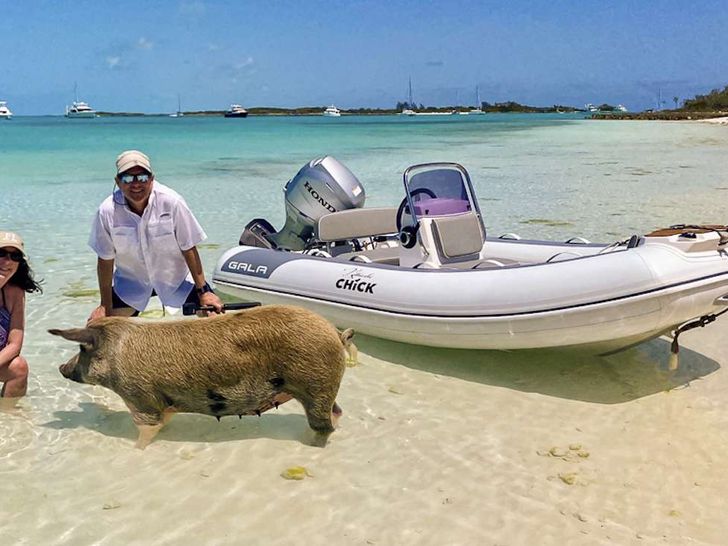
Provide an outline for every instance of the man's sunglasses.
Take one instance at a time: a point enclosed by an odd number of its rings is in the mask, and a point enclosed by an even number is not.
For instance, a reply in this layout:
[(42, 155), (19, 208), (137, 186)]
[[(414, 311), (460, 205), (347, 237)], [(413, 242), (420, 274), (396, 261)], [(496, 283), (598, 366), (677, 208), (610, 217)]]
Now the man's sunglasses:
[(126, 174), (119, 176), (119, 180), (123, 183), (128, 185), (133, 183), (135, 181), (142, 183), (147, 183), (151, 178), (151, 174), (139, 174), (135, 175), (131, 174)]
[(9, 251), (5, 249), (0, 248), (0, 258), (9, 257), (13, 261), (18, 262), (18, 263), (22, 261), (24, 256), (22, 252), (18, 251)]

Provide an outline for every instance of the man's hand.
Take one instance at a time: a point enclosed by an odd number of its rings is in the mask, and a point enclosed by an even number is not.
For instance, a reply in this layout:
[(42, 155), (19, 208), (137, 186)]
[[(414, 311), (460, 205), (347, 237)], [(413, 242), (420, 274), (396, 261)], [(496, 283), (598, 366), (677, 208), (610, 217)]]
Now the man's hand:
[(107, 314), (105, 306), (101, 305), (98, 306), (98, 307), (94, 309), (88, 318), (87, 323), (87, 324), (93, 320), (97, 319), (98, 318), (102, 318), (107, 316)]
[(219, 297), (215, 293), (211, 292), (206, 292), (200, 295), (200, 306), (211, 306), (215, 308), (215, 313), (224, 313), (223, 303)]

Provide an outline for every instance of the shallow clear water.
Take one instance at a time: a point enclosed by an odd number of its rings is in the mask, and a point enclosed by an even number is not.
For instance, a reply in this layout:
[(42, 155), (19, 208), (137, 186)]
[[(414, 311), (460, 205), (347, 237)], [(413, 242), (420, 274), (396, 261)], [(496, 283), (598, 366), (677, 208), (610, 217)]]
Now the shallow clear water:
[[(262, 510), (244, 525), (261, 530), (276, 518), (273, 499), (258, 500), (269, 492), (248, 490), (258, 484), (252, 474), (235, 478), (239, 465), (250, 459), (278, 487), (281, 467), (313, 461), (332, 474), (318, 481), (332, 486), (335, 476), (349, 508), (368, 510), (391, 495), (387, 484), (397, 483), (398, 469), (358, 500), (366, 478), (336, 472), (355, 472), (357, 468), (335, 466), (336, 444), (320, 452), (302, 445), (298, 437), (305, 427), (300, 408), (288, 404), (276, 415), (214, 427), (213, 419), (183, 415), (142, 455), (129, 448), (135, 431), (120, 399), (105, 389), (73, 385), (59, 376), (56, 365), (70, 356), (74, 346), (44, 333), (47, 328), (80, 326), (98, 300), (83, 293), (96, 288), (95, 257), (86, 245), (92, 214), (113, 186), (114, 158), (123, 149), (137, 148), (149, 153), (159, 180), (181, 192), (210, 236), (200, 250), (208, 273), (223, 250), (235, 244), (243, 227), (252, 217), (265, 217), (279, 227), (284, 217), (282, 186), (308, 160), (329, 153), (347, 165), (365, 186), (368, 206), (396, 206), (402, 197), (401, 173), (412, 163), (455, 160), (468, 168), (477, 190), (490, 234), (515, 232), (524, 237), (561, 240), (578, 235), (605, 243), (674, 223), (727, 222), (724, 206), (728, 192), (728, 132), (725, 127), (694, 123), (588, 121), (563, 115), (489, 115), (422, 118), (380, 117), (256, 117), (240, 120), (217, 118), (104, 118), (89, 120), (20, 117), (0, 124), (0, 226), (23, 234), (37, 277), (44, 279), (44, 294), (29, 296), (24, 352), (32, 368), (29, 395), (14, 414), (0, 414), (0, 480), (13, 506), (0, 504), (0, 516), (17, 534), (33, 520), (30, 544), (56, 537), (56, 524), (66, 531), (59, 542), (76, 543), (144, 541), (147, 531), (169, 542), (191, 536), (205, 537), (203, 521), (179, 519), (192, 507), (207, 516), (215, 540), (223, 541), (236, 524), (230, 501)], [(382, 441), (402, 450), (408, 433), (427, 436), (455, 417), (456, 409), (424, 409), (417, 400), (405, 411), (415, 421), (420, 410), (441, 416), (441, 423), (410, 431), (403, 420), (395, 436), (365, 439), (367, 431), (377, 423), (377, 400), (393, 412), (398, 411), (396, 395), (382, 402), (369, 392), (397, 378), (411, 392), (439, 393), (431, 374), (400, 368), (409, 355), (439, 358), (433, 372), (440, 373), (463, 358), (460, 352), (411, 350), (404, 346), (377, 353), (378, 342), (363, 343), (375, 356), (368, 369), (348, 372), (342, 390), (350, 431), (356, 430), (372, 450)], [(600, 371), (597, 363), (565, 365), (568, 371), (590, 369), (586, 383), (621, 390), (627, 368), (645, 358), (630, 355)], [(291, 497), (317, 522), (327, 521), (327, 510), (308, 506), (300, 490)], [(454, 375), (447, 384), (476, 400), (483, 394)], [(502, 363), (514, 370), (531, 370), (532, 353)], [(440, 454), (416, 453), (424, 468), (438, 467)], [(557, 371), (543, 380), (553, 386), (540, 391), (547, 396), (561, 396), (551, 388), (561, 380)], [(101, 531), (88, 530), (80, 523), (87, 517), (102, 517)], [(174, 528), (154, 523), (154, 511), (167, 511), (161, 522), (179, 522)], [(314, 491), (329, 503), (336, 491)], [(342, 432), (341, 448), (357, 439)], [(705, 359), (701, 376), (716, 367)], [(524, 414), (529, 414), (529, 398), (521, 398)], [(502, 384), (519, 390), (517, 380)], [(477, 361), (489, 361), (488, 353), (479, 354)], [(214, 484), (215, 491), (196, 492)], [(483, 382), (501, 387), (500, 380)]]

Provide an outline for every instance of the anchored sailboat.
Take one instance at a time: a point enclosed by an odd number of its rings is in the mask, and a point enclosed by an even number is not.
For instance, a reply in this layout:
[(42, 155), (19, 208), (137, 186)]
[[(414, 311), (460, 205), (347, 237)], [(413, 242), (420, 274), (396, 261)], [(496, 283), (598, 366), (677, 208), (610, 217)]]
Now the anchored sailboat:
[(476, 84), (476, 108), (470, 110), (468, 114), (475, 115), (481, 115), (486, 113), (481, 109), (482, 104), (479, 92), (479, 88)]
[(418, 115), (416, 111), (412, 109), (414, 105), (412, 89), (411, 77), (409, 78), (408, 95), (408, 108), (402, 110), (401, 115), (412, 116)]
[(170, 117), (174, 117), (175, 118), (184, 116), (183, 112), (181, 110), (181, 99), (179, 93), (178, 96), (178, 107), (176, 112), (171, 114), (170, 113)]

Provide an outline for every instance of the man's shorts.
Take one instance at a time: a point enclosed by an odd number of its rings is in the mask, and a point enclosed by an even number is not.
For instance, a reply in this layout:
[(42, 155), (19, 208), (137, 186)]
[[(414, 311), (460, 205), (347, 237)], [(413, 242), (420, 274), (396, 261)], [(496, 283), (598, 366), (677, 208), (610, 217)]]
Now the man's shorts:
[[(112, 309), (133, 308), (122, 300), (115, 291), (112, 286)], [(196, 290), (194, 285), (184, 303), (194, 303), (200, 305), (199, 295)], [(139, 315), (140, 311), (135, 309), (133, 314), (131, 316), (135, 317)], [(154, 289), (151, 296), (156, 296)]]

